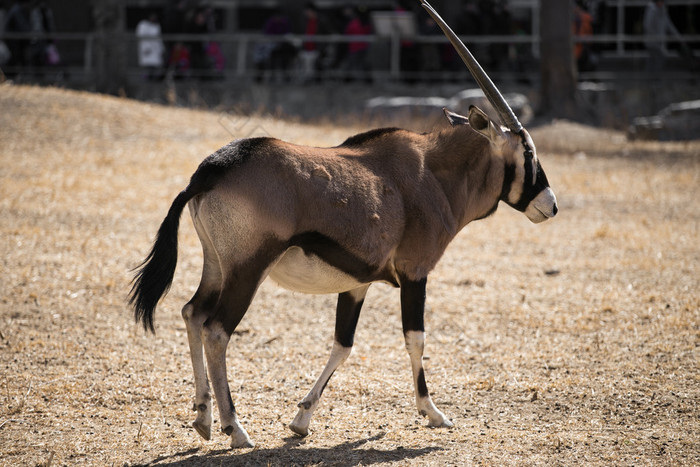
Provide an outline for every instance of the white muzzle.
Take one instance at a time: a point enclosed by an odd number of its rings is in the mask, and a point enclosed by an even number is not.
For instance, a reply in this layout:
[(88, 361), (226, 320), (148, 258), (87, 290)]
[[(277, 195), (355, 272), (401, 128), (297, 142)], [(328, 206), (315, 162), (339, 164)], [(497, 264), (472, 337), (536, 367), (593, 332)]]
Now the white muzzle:
[(525, 214), (531, 222), (536, 223), (542, 222), (556, 215), (558, 211), (556, 196), (554, 194), (551, 188), (548, 187), (541, 192), (533, 199), (525, 210)]

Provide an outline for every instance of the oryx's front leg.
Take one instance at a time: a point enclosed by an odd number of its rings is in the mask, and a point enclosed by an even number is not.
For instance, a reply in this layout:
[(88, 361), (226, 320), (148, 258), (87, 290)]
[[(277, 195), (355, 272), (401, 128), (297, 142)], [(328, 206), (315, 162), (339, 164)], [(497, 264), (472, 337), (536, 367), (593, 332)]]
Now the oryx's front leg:
[(401, 297), (402, 323), (406, 346), (411, 362), (417, 407), (419, 413), (429, 418), (429, 427), (452, 427), (452, 423), (442, 412), (437, 409), (431, 399), (427, 386), (422, 362), (425, 338), (424, 325), (424, 309), (426, 293), (426, 278), (419, 281), (411, 281), (405, 280), (401, 282)]
[(289, 426), (292, 431), (301, 436), (307, 436), (309, 423), (314, 411), (318, 405), (321, 396), (328, 382), (335, 371), (350, 355), (354, 341), (354, 336), (359, 316), (369, 284), (351, 291), (339, 294), (336, 313), (335, 338), (330, 357), (323, 371), (310, 391), (298, 405), (299, 411)]

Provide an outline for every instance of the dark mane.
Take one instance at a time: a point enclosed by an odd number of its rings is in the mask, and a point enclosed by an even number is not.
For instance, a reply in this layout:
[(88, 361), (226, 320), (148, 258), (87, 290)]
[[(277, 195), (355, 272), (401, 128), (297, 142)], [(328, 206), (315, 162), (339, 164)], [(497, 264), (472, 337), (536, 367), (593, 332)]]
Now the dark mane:
[(342, 147), (357, 146), (362, 145), (374, 139), (378, 138), (387, 134), (396, 132), (402, 130), (399, 128), (380, 128), (358, 134), (350, 137), (343, 142), (340, 146)]

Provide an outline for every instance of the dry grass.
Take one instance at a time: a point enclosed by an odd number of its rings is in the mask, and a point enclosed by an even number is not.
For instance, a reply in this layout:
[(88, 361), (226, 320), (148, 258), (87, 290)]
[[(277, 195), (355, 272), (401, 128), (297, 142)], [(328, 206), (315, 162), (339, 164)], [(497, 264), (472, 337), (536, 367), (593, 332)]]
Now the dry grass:
[(281, 138), (314, 145), (335, 145), (357, 129), (311, 126), (154, 106), (106, 97), (49, 89), (0, 86), (0, 262), (0, 465), (370, 465), (698, 465), (700, 461), (700, 291), (700, 143), (626, 143), (620, 134), (559, 122), (534, 132), (543, 161), (561, 204), (557, 219), (535, 227), (523, 216), (503, 206), (495, 216), (467, 227), (451, 246), (429, 282), (427, 362), (428, 382), (437, 405), (456, 423), (453, 429), (427, 429), (415, 410), (409, 364), (400, 330), (397, 291), (375, 285), (367, 298), (353, 354), (330, 383), (306, 439), (293, 438), (285, 427), (327, 358), (331, 343), (334, 297), (294, 294), (265, 283), (229, 346), (229, 376), (238, 411), (258, 448), (230, 452), (223, 434), (206, 443), (190, 428), (193, 385), (180, 308), (197, 286), (202, 256), (190, 222), (182, 222), (180, 262), (172, 291), (157, 311), (157, 336), (146, 335), (134, 325), (125, 302), (132, 268), (142, 259), (169, 203), (204, 156), (236, 136), (265, 131)]

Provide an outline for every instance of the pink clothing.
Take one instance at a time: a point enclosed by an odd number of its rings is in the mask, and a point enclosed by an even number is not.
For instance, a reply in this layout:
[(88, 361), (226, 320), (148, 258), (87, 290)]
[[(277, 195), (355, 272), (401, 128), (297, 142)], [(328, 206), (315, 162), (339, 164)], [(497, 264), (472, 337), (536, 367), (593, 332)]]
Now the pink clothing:
[[(348, 24), (345, 30), (345, 34), (352, 36), (367, 35), (371, 34), (371, 27), (368, 25), (362, 23), (359, 18), (355, 18)], [(351, 53), (355, 53), (369, 49), (369, 44), (366, 42), (350, 42), (348, 45), (348, 51)]]

